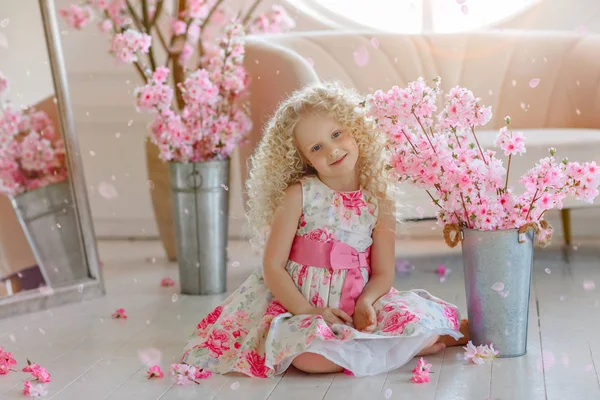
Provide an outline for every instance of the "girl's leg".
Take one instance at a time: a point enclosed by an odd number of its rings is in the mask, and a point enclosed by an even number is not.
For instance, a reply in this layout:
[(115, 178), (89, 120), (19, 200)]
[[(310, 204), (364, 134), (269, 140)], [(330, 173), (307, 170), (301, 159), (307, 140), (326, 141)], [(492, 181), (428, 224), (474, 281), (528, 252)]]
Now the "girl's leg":
[(438, 342), (444, 343), (447, 347), (458, 346), (464, 346), (471, 340), (469, 331), (468, 320), (463, 318), (460, 322), (459, 330), (463, 335), (463, 337), (457, 340), (450, 336), (441, 336)]
[(318, 374), (319, 373), (333, 373), (342, 372), (343, 368), (334, 363), (323, 356), (318, 354), (312, 353), (302, 353), (295, 358), (292, 362), (292, 365), (301, 371), (308, 373)]

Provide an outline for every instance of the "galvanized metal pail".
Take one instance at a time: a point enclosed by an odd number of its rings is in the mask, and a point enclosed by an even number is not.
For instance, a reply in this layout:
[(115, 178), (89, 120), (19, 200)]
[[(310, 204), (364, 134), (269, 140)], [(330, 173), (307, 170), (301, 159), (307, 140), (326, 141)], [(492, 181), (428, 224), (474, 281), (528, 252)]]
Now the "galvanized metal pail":
[(228, 189), (230, 164), (229, 159), (196, 163), (170, 163), (173, 209), (177, 242), (177, 257), (179, 269), (181, 293), (195, 295), (219, 294), (226, 291), (226, 276), (228, 233), (229, 195)]
[(534, 235), (532, 231), (522, 234), (523, 243), (519, 243), (519, 234), (517, 230), (483, 231), (463, 228), (462, 255), (463, 257), (469, 327), (473, 344), (478, 345), (493, 343), (495, 349), (500, 350), (500, 357), (517, 357), (525, 355), (527, 350), (528, 317), (534, 246)]
[(48, 286), (57, 287), (75, 283), (89, 277), (85, 255), (82, 247), (73, 198), (68, 181), (63, 181), (17, 195), (11, 201), (16, 214), (31, 247), (41, 272)]

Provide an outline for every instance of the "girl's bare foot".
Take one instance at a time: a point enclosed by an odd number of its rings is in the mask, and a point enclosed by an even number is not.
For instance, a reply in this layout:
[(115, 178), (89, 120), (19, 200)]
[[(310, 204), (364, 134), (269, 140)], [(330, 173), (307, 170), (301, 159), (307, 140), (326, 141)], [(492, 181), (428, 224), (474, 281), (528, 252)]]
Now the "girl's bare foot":
[(441, 336), (438, 342), (446, 345), (446, 347), (459, 346), (465, 346), (470, 340), (469, 328), (467, 319), (462, 319), (460, 323), (459, 330), (464, 336), (456, 341), (453, 337), (447, 335)]
[(415, 356), (418, 357), (432, 355), (442, 351), (446, 348), (446, 344), (439, 342), (438, 342), (422, 350)]

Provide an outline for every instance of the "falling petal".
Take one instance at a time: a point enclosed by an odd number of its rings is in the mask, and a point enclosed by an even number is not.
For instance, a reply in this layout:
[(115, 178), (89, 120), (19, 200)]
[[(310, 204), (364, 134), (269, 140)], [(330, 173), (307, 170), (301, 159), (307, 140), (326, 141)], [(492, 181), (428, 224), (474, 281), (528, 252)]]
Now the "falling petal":
[(553, 353), (550, 351), (545, 350), (542, 355), (542, 359), (537, 361), (537, 367), (539, 371), (542, 371), (542, 368), (546, 371), (550, 370), (555, 364), (556, 363), (556, 359)]
[(175, 292), (172, 296), (172, 302), (177, 302), (178, 298), (178, 296)]
[(38, 329), (41, 334), (44, 335), (46, 334), (46, 331), (42, 328), (40, 328)]
[(132, 126), (133, 122), (133, 120), (129, 120), (127, 125), (130, 126)]
[(0, 47), (7, 48), (8, 50), (8, 42), (6, 36), (2, 33), (0, 33)]
[(233, 263), (232, 261), (232, 267), (236, 268), (239, 267), (240, 263), (238, 261), (234, 261)]
[(1, 21), (0, 22), (0, 27), (5, 28), (8, 26), (10, 21), (9, 18), (6, 18)]
[(548, 268), (546, 268), (545, 271), (547, 274), (551, 274), (551, 270)]
[(379, 46), (379, 40), (375, 37), (373, 38), (372, 38), (370, 42), (371, 42), (371, 44), (374, 48), (378, 48)]
[(583, 283), (583, 287), (586, 291), (590, 291), (595, 289), (595, 283), (592, 281), (584, 281)]
[(492, 287), (493, 290), (499, 292), (504, 290), (504, 284), (501, 282), (496, 282)]
[(138, 350), (138, 357), (141, 363), (145, 365), (147, 364), (152, 365), (156, 365), (160, 364), (162, 356), (162, 352), (155, 348), (147, 348), (149, 349)]
[(149, 188), (149, 189), (153, 190), (155, 186), (154, 182), (151, 180), (149, 180), (148, 179), (147, 184)]
[(385, 392), (385, 397), (386, 399), (390, 399), (392, 395), (392, 391), (391, 389), (387, 389)]
[(231, 388), (232, 390), (236, 390), (238, 389), (240, 385), (239, 382), (235, 381), (237, 382), (235, 382), (231, 384)]
[(112, 184), (105, 182), (101, 182), (98, 186), (98, 191), (101, 196), (107, 199), (112, 199), (117, 198), (118, 194), (115, 188)]
[(581, 111), (578, 109), (576, 109), (576, 113), (577, 115), (581, 115)]
[(461, 12), (462, 10), (463, 14), (467, 15), (468, 13), (468, 9), (467, 5), (462, 5), (461, 8)]
[(229, 187), (227, 185), (223, 184), (221, 184), (221, 186), (224, 190), (228, 191), (229, 189)]
[(533, 88), (537, 87), (540, 82), (540, 79), (536, 78), (529, 80), (529, 85), (532, 89)]
[(363, 67), (367, 65), (369, 61), (369, 54), (367, 48), (364, 46), (360, 46), (353, 54), (355, 63), (360, 67)]
[(417, 208), (416, 206), (416, 211), (419, 218), (422, 218), (424, 214), (425, 211), (423, 207), (418, 206)]
[(515, 87), (517, 83), (516, 80), (512, 80), (512, 86)]
[(84, 285), (83, 284), (79, 284), (77, 289), (79, 293), (82, 293), (84, 289)]

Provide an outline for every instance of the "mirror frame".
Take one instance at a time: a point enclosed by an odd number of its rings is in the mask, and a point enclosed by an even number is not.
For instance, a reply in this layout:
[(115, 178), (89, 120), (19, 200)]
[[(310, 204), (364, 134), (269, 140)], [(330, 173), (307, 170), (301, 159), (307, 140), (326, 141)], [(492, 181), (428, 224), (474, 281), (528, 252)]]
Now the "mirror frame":
[(70, 179), (70, 188), (76, 204), (74, 208), (78, 226), (80, 243), (84, 253), (90, 278), (86, 281), (55, 288), (50, 287), (22, 292), (0, 299), (0, 318), (5, 318), (43, 310), (71, 303), (79, 302), (106, 295), (103, 275), (101, 270), (96, 240), (86, 186), (85, 179), (69, 94), (66, 68), (60, 40), (60, 33), (54, 0), (39, 0), (40, 9), (55, 92), (55, 96), (61, 131), (65, 145), (65, 150)]

